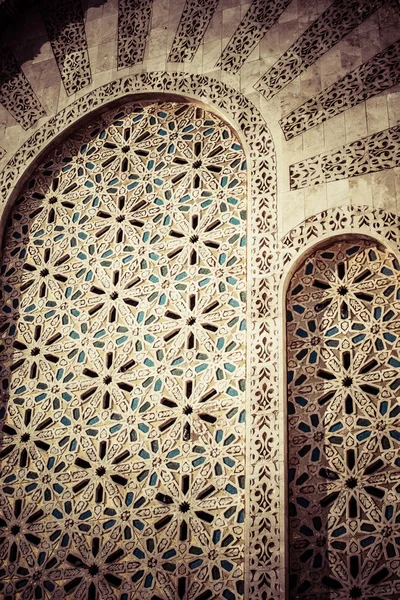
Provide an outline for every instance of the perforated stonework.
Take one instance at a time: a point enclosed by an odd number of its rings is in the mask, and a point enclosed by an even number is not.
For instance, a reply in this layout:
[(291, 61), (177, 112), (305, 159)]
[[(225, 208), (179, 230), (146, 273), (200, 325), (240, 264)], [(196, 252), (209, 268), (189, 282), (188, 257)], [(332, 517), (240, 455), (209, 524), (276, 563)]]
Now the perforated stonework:
[[(101, 597), (115, 597), (115, 590), (140, 597), (174, 598), (178, 595), (239, 597), (243, 591), (245, 465), (244, 460), (245, 382), (246, 162), (240, 145), (223, 122), (194, 105), (162, 104), (142, 108), (129, 105), (103, 115), (102, 120), (78, 132), (44, 161), (17, 201), (7, 233), (2, 272), (2, 372), (3, 399), (2, 498), (4, 575), (0, 587), (5, 597), (27, 588), (37, 596), (71, 594), (89, 598), (94, 587)], [(42, 561), (46, 562), (46, 573), (34, 580)]]
[[(6, 206), (18, 178), (47, 144), (82, 116), (110, 101), (130, 94), (156, 92), (160, 94), (177, 93), (206, 102), (220, 110), (236, 126), (246, 145), (248, 174), (250, 185), (248, 240), (249, 247), (248, 290), (251, 300), (247, 354), (247, 388), (248, 408), (246, 426), (247, 477), (245, 482), (248, 500), (245, 516), (245, 575), (244, 596), (253, 599), (280, 598), (283, 563), (281, 508), (280, 472), (282, 461), (278, 414), (278, 343), (277, 328), (278, 304), (269, 300), (277, 297), (278, 282), (276, 264), (276, 205), (275, 200), (276, 182), (274, 149), (267, 126), (258, 112), (248, 99), (226, 85), (203, 76), (165, 73), (160, 72), (126, 77), (104, 86), (79, 99), (57, 115), (31, 136), (0, 174), (0, 184), (2, 208)], [(94, 548), (103, 562), (113, 553), (96, 542)], [(240, 586), (234, 593), (241, 595)], [(93, 549), (87, 548), (88, 557)]]
[(400, 563), (399, 481), (400, 451), (399, 416), (400, 361), (398, 336), (400, 329), (400, 266), (396, 257), (376, 243), (354, 239), (333, 243), (309, 256), (293, 277), (287, 294), (288, 378), (288, 461), (290, 540), (290, 597), (299, 599), (320, 598), (376, 598), (392, 600), (400, 594)]

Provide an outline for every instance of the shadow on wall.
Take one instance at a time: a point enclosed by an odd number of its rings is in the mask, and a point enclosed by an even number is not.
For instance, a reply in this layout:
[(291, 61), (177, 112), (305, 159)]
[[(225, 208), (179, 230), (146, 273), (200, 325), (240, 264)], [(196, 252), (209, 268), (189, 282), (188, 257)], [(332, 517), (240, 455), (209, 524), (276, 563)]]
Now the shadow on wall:
[[(42, 17), (41, 11), (48, 11), (48, 5), (52, 4), (54, 0), (0, 0), (0, 41), (9, 45), (20, 66), (39, 57), (42, 46), (50, 39)], [(53, 37), (69, 24), (75, 22), (77, 18), (81, 19), (82, 13), (85, 20), (89, 9), (98, 8), (108, 3), (109, 0), (57, 0), (57, 22), (53, 28)]]

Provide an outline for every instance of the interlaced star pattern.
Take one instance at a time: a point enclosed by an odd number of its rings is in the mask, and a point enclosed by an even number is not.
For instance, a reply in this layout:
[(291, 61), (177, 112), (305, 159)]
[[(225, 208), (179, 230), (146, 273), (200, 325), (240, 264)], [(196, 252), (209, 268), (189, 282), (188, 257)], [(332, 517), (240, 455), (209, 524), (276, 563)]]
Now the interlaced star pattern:
[(0, 311), (1, 398), (0, 595), (7, 600), (35, 598), (175, 600), (239, 599), (243, 595), (245, 466), (244, 453), (246, 266), (246, 164), (243, 150), (228, 126), (213, 114), (194, 104), (160, 103), (127, 104), (103, 113), (98, 119), (75, 132), (44, 160), (22, 191), (10, 217), (3, 254)]
[(288, 366), (290, 578), (291, 598), (312, 600), (345, 599), (351, 598), (388, 600), (399, 596), (400, 555), (399, 482), (400, 452), (400, 265), (394, 255), (371, 242), (359, 240), (334, 244), (311, 255), (294, 276), (288, 294)]

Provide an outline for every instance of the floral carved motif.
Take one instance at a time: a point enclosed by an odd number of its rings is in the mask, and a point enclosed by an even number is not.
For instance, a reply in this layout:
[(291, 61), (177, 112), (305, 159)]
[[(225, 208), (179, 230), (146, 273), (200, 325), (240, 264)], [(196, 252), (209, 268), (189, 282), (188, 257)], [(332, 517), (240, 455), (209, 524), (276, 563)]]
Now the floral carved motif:
[(29, 82), (11, 51), (10, 48), (0, 41), (0, 102), (24, 129), (28, 129), (38, 121), (45, 113)]
[(118, 5), (118, 67), (119, 69), (143, 62), (147, 39), (149, 31), (152, 7), (152, 0), (119, 0)]
[(290, 184), (292, 190), (331, 181), (360, 175), (400, 166), (400, 126), (396, 126), (346, 145), (331, 152), (318, 155), (297, 163), (290, 165)]
[(389, 46), (356, 69), (349, 73), (314, 97), (310, 99), (280, 120), (281, 127), (287, 140), (291, 139), (313, 127), (340, 113), (397, 84), (400, 79), (400, 40)]
[(184, 8), (171, 49), (168, 60), (171, 62), (177, 62), (192, 61), (203, 38), (207, 28), (211, 20), (218, 5), (219, 0), (186, 0)]
[(364, 2), (364, 0), (335, 0), (309, 28), (296, 41), (263, 76), (254, 87), (267, 99), (271, 98), (316, 61), (320, 57), (367, 18), (373, 12), (382, 6), (386, 0), (375, 0), (371, 2)]
[(71, 95), (90, 84), (92, 80), (83, 14), (80, 0), (60, 0), (56, 2), (45, 0), (41, 6), (41, 13), (59, 70), (66, 93)]
[(293, 261), (299, 254), (312, 244), (328, 236), (350, 231), (354, 231), (367, 235), (374, 233), (396, 248), (400, 248), (400, 216), (380, 209), (374, 209), (368, 206), (354, 206), (350, 205), (324, 211), (307, 219), (283, 237), (280, 243), (280, 257), (281, 265), (286, 265)]
[(254, 48), (261, 40), (267, 32), (275, 23), (286, 8), (290, 4), (290, 0), (275, 0), (268, 2), (264, 0), (253, 0), (243, 19), (236, 30), (228, 44), (223, 51), (216, 65), (227, 71), (237, 72), (241, 67)]

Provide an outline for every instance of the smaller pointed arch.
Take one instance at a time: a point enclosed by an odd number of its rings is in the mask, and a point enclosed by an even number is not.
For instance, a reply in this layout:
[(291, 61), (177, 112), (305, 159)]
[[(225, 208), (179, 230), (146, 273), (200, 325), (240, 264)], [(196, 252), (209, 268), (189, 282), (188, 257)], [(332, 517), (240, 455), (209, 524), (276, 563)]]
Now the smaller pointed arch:
[(400, 364), (399, 355), (400, 325), (400, 266), (397, 256), (377, 240), (355, 234), (327, 240), (309, 253), (292, 275), (286, 296), (287, 316), (287, 358), (288, 484), (289, 598), (329, 597), (333, 592), (352, 598), (375, 597), (392, 598), (399, 575), (398, 559), (398, 491), (395, 473), (399, 467)]

